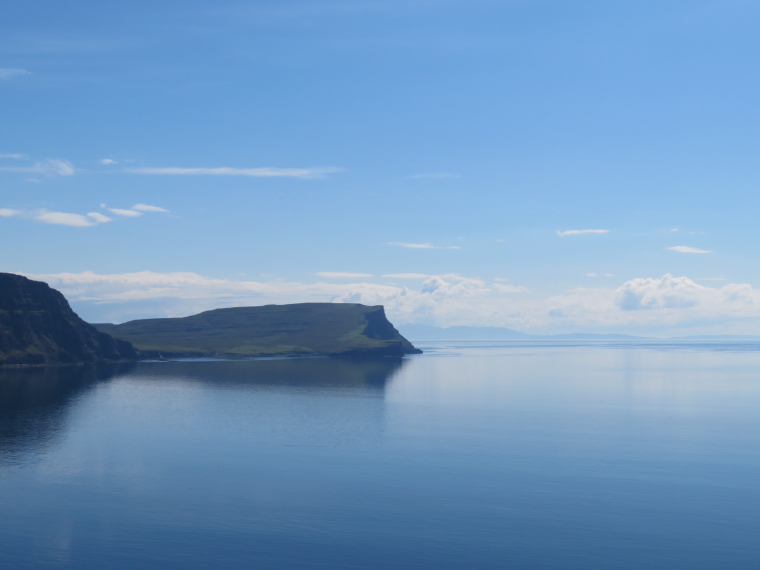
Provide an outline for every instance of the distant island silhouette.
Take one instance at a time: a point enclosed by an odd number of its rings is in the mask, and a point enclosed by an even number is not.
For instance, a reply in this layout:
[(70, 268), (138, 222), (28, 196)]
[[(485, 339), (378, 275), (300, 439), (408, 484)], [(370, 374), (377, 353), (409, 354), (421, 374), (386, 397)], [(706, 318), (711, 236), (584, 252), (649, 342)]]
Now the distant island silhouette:
[(346, 303), (303, 303), (217, 309), (182, 318), (143, 319), (120, 324), (94, 324), (98, 330), (135, 345), (141, 356), (153, 358), (214, 357), (232, 358), (286, 356), (324, 356), (350, 358), (397, 357), (421, 352), (399, 333), (387, 319), (383, 307)]

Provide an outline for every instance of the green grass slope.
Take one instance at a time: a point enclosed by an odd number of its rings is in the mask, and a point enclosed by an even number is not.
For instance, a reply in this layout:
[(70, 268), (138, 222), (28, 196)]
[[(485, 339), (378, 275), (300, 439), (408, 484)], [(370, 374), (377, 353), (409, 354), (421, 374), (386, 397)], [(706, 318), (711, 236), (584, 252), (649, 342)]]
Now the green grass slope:
[(144, 355), (149, 357), (206, 356), (242, 357), (273, 356), (304, 356), (319, 355), (343, 357), (363, 357), (396, 356), (418, 352), (393, 326), (387, 319), (382, 306), (335, 303), (303, 303), (299, 304), (218, 309), (183, 318), (151, 319), (132, 321), (119, 325), (95, 324), (98, 329), (120, 339), (130, 341)]

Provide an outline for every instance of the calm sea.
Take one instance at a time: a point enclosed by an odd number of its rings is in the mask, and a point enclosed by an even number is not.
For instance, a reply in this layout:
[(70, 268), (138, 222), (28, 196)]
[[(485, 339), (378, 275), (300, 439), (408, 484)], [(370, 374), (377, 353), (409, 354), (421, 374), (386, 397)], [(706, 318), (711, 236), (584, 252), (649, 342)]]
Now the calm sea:
[(593, 569), (760, 569), (760, 344), (637, 345), (621, 343), (513, 343), (421, 343), (427, 353), (399, 361), (354, 362), (323, 359), (183, 362), (0, 372), (0, 568), (135, 569)]

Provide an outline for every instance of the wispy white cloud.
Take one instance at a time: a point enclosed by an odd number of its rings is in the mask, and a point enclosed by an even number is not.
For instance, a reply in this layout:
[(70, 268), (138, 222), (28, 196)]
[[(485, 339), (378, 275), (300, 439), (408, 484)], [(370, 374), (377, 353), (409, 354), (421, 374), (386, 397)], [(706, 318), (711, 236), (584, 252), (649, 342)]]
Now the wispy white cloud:
[(24, 160), (29, 158), (28, 155), (17, 153), (6, 153), (4, 154), (0, 154), (0, 159), (1, 159)]
[(390, 245), (407, 248), (414, 249), (462, 249), (458, 246), (439, 246), (433, 245), (429, 243), (413, 243), (393, 242), (389, 242), (388, 245)]
[(131, 210), (134, 210), (142, 212), (149, 212), (166, 213), (170, 212), (167, 209), (157, 206), (139, 203), (132, 206)]
[(556, 233), (558, 236), (562, 237), (574, 235), (599, 234), (605, 234), (610, 232), (610, 230), (604, 229), (584, 229), (582, 230), (567, 230), (563, 231), (557, 230)]
[[(100, 212), (93, 211), (86, 214), (45, 210), (21, 210), (10, 208), (0, 208), (0, 217), (11, 217), (15, 216), (49, 224), (61, 225), (75, 227), (89, 227), (113, 221), (114, 218), (108, 216)], [(142, 216), (143, 212), (139, 211), (114, 208), (106, 208), (105, 204), (99, 205), (108, 211), (123, 217), (131, 218)], [(167, 210), (158, 207), (143, 205), (147, 208), (144, 212), (166, 212)]]
[(371, 274), (363, 273), (341, 272), (317, 272), (316, 274), (317, 276), (329, 279), (351, 279), (368, 278), (373, 276)]
[(217, 176), (277, 177), (287, 177), (307, 179), (320, 178), (328, 174), (340, 172), (341, 168), (326, 167), (308, 168), (270, 168), (266, 167), (254, 168), (235, 168), (225, 167), (203, 168), (161, 167), (126, 168), (124, 172), (135, 174), (152, 175), (169, 175), (192, 176), (204, 175)]
[(426, 279), (432, 276), (421, 273), (395, 273), (393, 274), (386, 274), (382, 275), (383, 278), (400, 279)]
[(68, 161), (61, 159), (49, 159), (35, 164), (35, 167), (39, 173), (51, 176), (70, 176), (76, 173), (74, 166)]
[(712, 251), (706, 250), (701, 249), (688, 246), (674, 246), (666, 248), (679, 253), (696, 254), (702, 254), (713, 253)]
[(86, 215), (96, 221), (98, 223), (104, 223), (109, 222), (113, 220), (113, 218), (111, 218), (98, 212), (91, 212)]
[(9, 79), (15, 77), (32, 74), (31, 72), (23, 69), (13, 68), (0, 68), (0, 79)]
[(430, 173), (423, 173), (414, 175), (409, 178), (416, 179), (438, 179), (455, 178), (459, 178), (461, 175), (457, 173), (443, 172), (434, 172)]
[(595, 273), (586, 273), (585, 276), (588, 277), (596, 277), (599, 275)]
[(76, 170), (71, 162), (63, 159), (47, 159), (42, 161), (36, 162), (30, 166), (6, 166), (0, 167), (0, 171), (5, 172), (10, 172), (34, 174), (39, 174), (52, 177), (57, 176), (70, 176), (75, 174)]
[(192, 312), (191, 306), (200, 309), (222, 306), (264, 304), (279, 302), (338, 301), (338, 297), (358, 294), (370, 304), (377, 300), (403, 293), (400, 288), (364, 283), (344, 284), (320, 282), (309, 284), (276, 280), (265, 282), (216, 279), (189, 272), (161, 273), (147, 271), (119, 274), (98, 274), (88, 271), (81, 273), (67, 273), (29, 276), (45, 281), (58, 288), (75, 300), (99, 303), (126, 303), (164, 300), (175, 309), (181, 306)]
[(142, 216), (142, 212), (130, 209), (112, 208), (105, 208), (110, 212), (116, 215), (124, 217), (135, 217)]
[(118, 163), (116, 160), (109, 158), (105, 158), (98, 161), (101, 165), (114, 165)]
[(695, 281), (722, 282), (730, 281), (728, 280), (730, 279), (723, 277), (705, 277), (701, 278), (696, 278)]
[(42, 211), (33, 215), (33, 219), (44, 223), (77, 227), (88, 227), (111, 221), (111, 218), (95, 212), (84, 215), (80, 214), (63, 212), (49, 211)]

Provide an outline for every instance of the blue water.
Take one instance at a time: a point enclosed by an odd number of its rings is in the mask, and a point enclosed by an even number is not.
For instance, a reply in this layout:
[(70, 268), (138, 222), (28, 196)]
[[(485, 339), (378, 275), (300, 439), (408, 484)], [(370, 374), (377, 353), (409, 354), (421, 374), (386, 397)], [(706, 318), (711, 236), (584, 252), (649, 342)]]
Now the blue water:
[(0, 372), (0, 568), (143, 569), (392, 569), (754, 569), (760, 567), (760, 345), (748, 344), (653, 345), (513, 342), (509, 343), (429, 343), (425, 354), (400, 361), (358, 362), (318, 359), (233, 362), (184, 362)]

